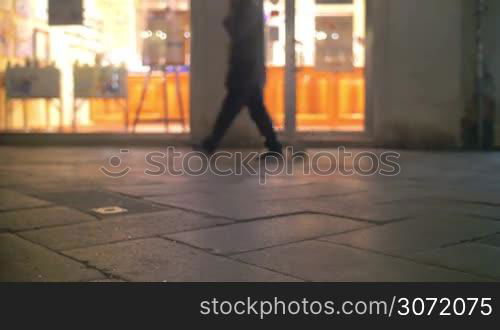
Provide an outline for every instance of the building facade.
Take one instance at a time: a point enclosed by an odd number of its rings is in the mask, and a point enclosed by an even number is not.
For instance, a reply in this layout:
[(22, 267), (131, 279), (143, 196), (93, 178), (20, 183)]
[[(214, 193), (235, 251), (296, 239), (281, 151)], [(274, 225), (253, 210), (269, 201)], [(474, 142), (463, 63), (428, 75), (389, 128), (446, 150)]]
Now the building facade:
[[(467, 118), (473, 122), (476, 63), (476, 0), (261, 0), (265, 17), (268, 81), (265, 93), (267, 106), (284, 139), (294, 143), (318, 143), (359, 142), (380, 146), (420, 148), (455, 148), (463, 145)], [(62, 73), (61, 92), (62, 123), (58, 123), (57, 106), (35, 99), (6, 101), (5, 74), (0, 74), (0, 107), (3, 135), (42, 133), (126, 134), (133, 140), (133, 134), (176, 135), (187, 143), (199, 141), (209, 132), (224, 96), (224, 80), (227, 69), (228, 39), (222, 25), (230, 0), (140, 0), (84, 0), (86, 22), (81, 26), (49, 26), (46, 0), (28, 1), (13, 0), (0, 3), (0, 55), (0, 71), (4, 73), (8, 64), (21, 64), (27, 58), (46, 63), (54, 62)], [(98, 57), (108, 63), (127, 67), (127, 117), (123, 126), (123, 105), (110, 98), (76, 100), (74, 93), (75, 61), (83, 65), (95, 65)], [(488, 8), (482, 19), (486, 70), (492, 78), (487, 89), (492, 98), (500, 98), (500, 66), (496, 39), (500, 31), (497, 18), (500, 13), (499, 1), (487, 0)], [(243, 112), (225, 142), (229, 145), (259, 145), (259, 136), (247, 113)], [(149, 62), (148, 43), (158, 42), (172, 45), (175, 34), (182, 43), (182, 53), (167, 50), (161, 70), (154, 70), (148, 80)], [(174, 14), (176, 27), (155, 28), (150, 17), (166, 9)], [(486, 109), (496, 137), (500, 136), (500, 116), (492, 116), (490, 107)], [(75, 115), (75, 105), (82, 108)], [(43, 112), (47, 109), (51, 110), (48, 116)], [(76, 118), (78, 129), (72, 125)]]

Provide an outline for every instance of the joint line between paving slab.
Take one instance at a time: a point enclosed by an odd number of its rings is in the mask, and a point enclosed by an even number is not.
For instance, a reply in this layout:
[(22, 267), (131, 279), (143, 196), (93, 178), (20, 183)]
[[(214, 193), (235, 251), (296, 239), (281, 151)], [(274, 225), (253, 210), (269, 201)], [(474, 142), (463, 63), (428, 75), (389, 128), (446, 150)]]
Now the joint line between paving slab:
[(301, 211), (299, 212), (285, 213), (281, 214), (264, 217), (248, 218), (249, 219), (239, 220), (233, 220), (240, 224), (247, 223), (257, 222), (262, 221), (276, 219), (287, 217), (302, 215), (312, 214), (311, 212), (305, 211)]
[[(194, 229), (179, 231), (168, 233), (148, 235), (149, 236), (144, 236), (129, 238), (121, 240), (111, 241), (103, 243), (95, 244), (91, 244), (83, 247), (79, 247), (61, 250), (64, 254), (70, 252), (77, 250), (93, 248), (119, 244), (121, 243), (132, 242), (143, 240), (158, 238), (163, 238), (164, 235), (173, 235), (190, 232), (201, 230), (205, 230), (212, 229), (224, 226), (230, 225), (232, 224), (218, 224), (211, 226), (201, 227)], [(70, 226), (65, 226), (68, 227)]]
[(35, 227), (27, 229), (17, 230), (11, 230), (7, 231), (10, 233), (19, 233), (21, 234), (29, 232), (34, 232), (43, 230), (56, 229), (75, 226), (80, 225), (92, 223), (98, 223), (102, 221), (104, 221), (100, 219), (95, 217), (95, 219), (93, 220), (86, 220), (69, 224), (50, 225), (41, 227)]
[(289, 213), (285, 213), (276, 215), (260, 217), (251, 218), (240, 220), (234, 218), (226, 217), (228, 216), (217, 215), (210, 213), (202, 212), (171, 205), (169, 204), (161, 204), (152, 202), (156, 205), (165, 207), (166, 206), (170, 208), (184, 211), (205, 216), (213, 218), (218, 218), (230, 221), (234, 223), (246, 223), (256, 221), (265, 220), (284, 217), (291, 216), (307, 214), (314, 214), (316, 213), (305, 210), (296, 212)]
[(442, 200), (449, 201), (463, 203), (469, 204), (486, 206), (495, 207), (500, 207), (500, 204), (487, 202), (475, 201), (468, 200), (452, 199), (444, 199)]
[(71, 260), (86, 267), (88, 269), (96, 271), (101, 274), (108, 279), (116, 279), (128, 282), (130, 282), (124, 279), (119, 276), (117, 276), (106, 271), (104, 271), (88, 263), (84, 262), (58, 251), (52, 249), (44, 245), (30, 240), (15, 233), (14, 235), (19, 238), (32, 244), (38, 246), (64, 258)]
[(365, 230), (370, 228), (372, 227), (365, 227), (363, 228), (353, 229), (340, 232), (333, 234), (327, 234), (304, 239), (285, 243), (267, 246), (268, 247), (259, 248), (252, 250), (230, 253), (225, 254), (225, 255), (230, 257), (248, 253), (251, 253), (258, 252), (273, 248), (278, 248), (296, 244), (301, 243), (323, 239), (323, 238), (352, 233), (358, 231)]
[(193, 210), (167, 204), (164, 204), (151, 201), (147, 200), (143, 200), (152, 203), (152, 205), (165, 208), (166, 207), (171, 208), (169, 209), (181, 210), (187, 212), (205, 216), (208, 217), (215, 218), (219, 218), (235, 222), (236, 220), (224, 216), (220, 216), (208, 213)]
[[(479, 219), (488, 220), (498, 222), (500, 222), (500, 218), (495, 218), (487, 216), (477, 214), (473, 214), (463, 213), (463, 215)], [(499, 207), (499, 211), (500, 213), (500, 209)]]
[[(46, 202), (49, 204), (35, 207), (22, 208), (8, 209), (0, 209), (0, 214), (12, 212), (27, 211), (52, 208), (54, 207), (61, 206), (63, 205), (58, 205), (51, 202)], [(46, 201), (44, 200), (43, 200), (44, 202)]]
[(347, 193), (325, 194), (312, 196), (308, 197), (306, 196), (302, 197), (280, 198), (273, 198), (262, 200), (265, 201), (305, 201), (303, 200), (309, 201), (313, 201), (317, 199), (328, 198), (339, 198), (346, 197), (363, 193), (370, 192), (368, 191), (356, 191), (358, 192)]
[(246, 262), (241, 260), (232, 258), (226, 255), (217, 254), (196, 246), (194, 246), (188, 243), (171, 239), (166, 237), (160, 236), (158, 238), (181, 245), (200, 251), (207, 254), (228, 260), (251, 266), (260, 269), (268, 271), (284, 276), (297, 280), (304, 282), (313, 282), (308, 280), (289, 274), (265, 267)]
[[(102, 243), (96, 244), (91, 244), (87, 246), (67, 249), (61, 251), (65, 253), (76, 250), (99, 247), (118, 244), (127, 242), (131, 242), (148, 239), (159, 238), (165, 239), (165, 236), (177, 235), (178, 234), (221, 228), (245, 224), (261, 222), (268, 220), (280, 219), (291, 216), (317, 214), (309, 212), (301, 212), (299, 213), (287, 214), (264, 218), (240, 221), (233, 221), (226, 223), (205, 226), (196, 228), (150, 235), (130, 238)], [(279, 244), (271, 247), (277, 247), (295, 243), (329, 237), (336, 235), (349, 233), (360, 230), (369, 228), (368, 226), (363, 228), (349, 230), (333, 234), (328, 234), (289, 243)], [(62, 227), (69, 228), (88, 223), (99, 223), (104, 220), (97, 220), (99, 221), (86, 222), (75, 224), (70, 224), (62, 226), (57, 226), (58, 229)], [(34, 232), (52, 228), (45, 227), (41, 229), (12, 232), (14, 234), (18, 233), (21, 234), (29, 232)], [(226, 218), (209, 216), (207, 219), (218, 219), (227, 220)], [(366, 223), (374, 227), (384, 225), (382, 224)], [(259, 251), (263, 249), (257, 249), (255, 250), (249, 250), (245, 252)], [(230, 255), (240, 254), (244, 252), (231, 253)], [(170, 238), (167, 240), (177, 241)], [(184, 242), (178, 241), (180, 242), (189, 245)], [(324, 214), (322, 215), (331, 216)]]
[[(147, 201), (153, 203), (155, 203), (149, 200), (150, 198), (163, 197), (178, 196), (194, 194), (198, 193), (203, 194), (209, 194), (209, 192), (206, 192), (202, 190), (192, 191), (193, 192), (175, 193), (156, 194), (150, 195), (137, 195), (131, 194), (124, 192), (112, 190), (106, 187), (102, 188), (104, 192), (112, 193), (121, 195), (128, 198), (139, 199), (137, 200)], [(149, 184), (155, 186), (159, 184), (155, 183), (157, 184)], [(139, 185), (137, 186), (141, 186), (143, 185)], [(158, 204), (161, 205), (163, 204)]]
[(388, 254), (380, 251), (377, 251), (364, 248), (357, 247), (346, 244), (338, 243), (325, 240), (317, 240), (317, 241), (325, 243), (332, 245), (345, 247), (353, 249), (378, 255), (397, 259), (413, 263), (414, 264), (428, 266), (433, 267), (464, 274), (473, 276), (487, 280), (498, 282), (500, 279), (492, 277), (485, 275), (481, 275), (473, 273), (469, 273), (465, 271), (448, 267), (443, 265), (434, 264), (423, 261), (411, 259), (410, 257), (400, 256)]
[(232, 253), (221, 254), (217, 253), (210, 249), (206, 249), (193, 245), (189, 243), (165, 236), (160, 236), (160, 238), (179, 244), (185, 245), (189, 247), (197, 249), (216, 256), (226, 257), (230, 259), (235, 260), (241, 261), (242, 260), (231, 258), (239, 255), (263, 251), (269, 249), (283, 247), (295, 244), (318, 240), (319, 242), (321, 238), (332, 237), (332, 236), (346, 234), (367, 229), (371, 227), (364, 227), (366, 228), (361, 228), (349, 230), (333, 234), (328, 234), (296, 241), (279, 244), (269, 246), (252, 250), (249, 250)]
[(380, 225), (380, 226), (388, 224), (390, 224), (407, 221), (415, 218), (415, 216), (410, 216), (398, 219), (386, 221), (379, 221), (369, 220), (351, 217), (344, 215), (340, 215), (331, 213), (314, 211), (307, 211), (306, 213), (310, 214), (323, 215), (335, 217), (360, 222), (376, 225)]

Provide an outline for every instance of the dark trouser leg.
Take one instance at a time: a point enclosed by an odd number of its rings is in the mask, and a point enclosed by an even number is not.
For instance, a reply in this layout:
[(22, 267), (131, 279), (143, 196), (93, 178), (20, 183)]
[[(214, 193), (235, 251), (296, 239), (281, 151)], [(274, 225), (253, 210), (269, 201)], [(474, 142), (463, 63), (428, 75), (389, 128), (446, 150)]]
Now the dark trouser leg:
[(223, 103), (221, 111), (218, 115), (212, 134), (207, 141), (215, 148), (217, 147), (223, 138), (227, 131), (238, 115), (241, 111), (246, 102), (247, 96), (246, 97), (247, 92), (245, 90), (235, 89), (229, 89), (226, 97)]
[(282, 147), (278, 140), (273, 124), (272, 120), (268, 113), (264, 103), (263, 95), (263, 91), (260, 87), (256, 87), (253, 91), (249, 100), (248, 105), (250, 113), (251, 118), (256, 124), (261, 134), (266, 140), (266, 146), (270, 151), (281, 152)]

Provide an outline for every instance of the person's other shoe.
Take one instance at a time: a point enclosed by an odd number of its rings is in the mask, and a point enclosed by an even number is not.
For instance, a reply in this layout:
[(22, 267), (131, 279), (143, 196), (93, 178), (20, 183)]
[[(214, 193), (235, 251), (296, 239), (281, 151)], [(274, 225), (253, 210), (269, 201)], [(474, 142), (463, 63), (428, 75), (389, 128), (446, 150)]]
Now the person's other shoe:
[(201, 152), (202, 152), (207, 155), (212, 155), (216, 152), (217, 148), (216, 146), (210, 138), (205, 138), (207, 139), (203, 140), (201, 144), (197, 145), (194, 146), (194, 150)]

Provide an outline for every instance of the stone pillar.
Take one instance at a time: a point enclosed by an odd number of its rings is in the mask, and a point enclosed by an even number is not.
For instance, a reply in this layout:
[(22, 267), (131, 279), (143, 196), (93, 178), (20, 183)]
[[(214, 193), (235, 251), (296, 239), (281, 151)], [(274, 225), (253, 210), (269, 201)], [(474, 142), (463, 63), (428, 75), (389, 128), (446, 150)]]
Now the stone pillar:
[(471, 46), (466, 35), (472, 27), (467, 18), (470, 13), (465, 12), (465, 1), (449, 0), (378, 0), (367, 2), (371, 7), (369, 26), (373, 29), (369, 34), (372, 49), (370, 54), (372, 67), (369, 84), (372, 110), (374, 135), (377, 144), (385, 146), (428, 148), (453, 147), (460, 144), (460, 121), (464, 112), (464, 103), (470, 95), (470, 70), (473, 60), (466, 52)]
[[(191, 4), (192, 17), (191, 98), (191, 126), (193, 142), (197, 143), (210, 133), (225, 93), (224, 81), (227, 70), (229, 40), (223, 27), (222, 23), (228, 12), (229, 0), (193, 0)], [(225, 139), (224, 144), (232, 146), (257, 145), (260, 140), (259, 136), (247, 112), (243, 111)]]
[(486, 61), (488, 64), (488, 69), (493, 75), (495, 81), (496, 89), (495, 94), (497, 103), (496, 116), (496, 146), (500, 146), (500, 68), (500, 47), (497, 40), (498, 40), (500, 33), (500, 21), (498, 18), (500, 15), (500, 2), (497, 0), (490, 0), (487, 2), (488, 8), (488, 12), (486, 16), (485, 29), (486, 38), (485, 43)]

